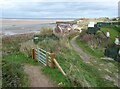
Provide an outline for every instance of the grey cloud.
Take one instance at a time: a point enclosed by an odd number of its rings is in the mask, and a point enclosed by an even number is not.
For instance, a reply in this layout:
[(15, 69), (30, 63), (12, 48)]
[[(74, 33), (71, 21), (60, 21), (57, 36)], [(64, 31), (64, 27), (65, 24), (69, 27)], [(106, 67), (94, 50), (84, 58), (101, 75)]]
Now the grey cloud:
[(104, 3), (92, 2), (78, 2), (80, 3), (74, 2), (70, 3), (66, 2), (53, 2), (55, 3), (48, 2), (44, 3), (40, 2), (39, 3), (35, 2), (30, 2), (26, 3), (21, 3), (16, 6), (16, 8), (6, 9), (3, 10), (3, 16), (5, 17), (9, 16), (10, 18), (10, 16), (15, 17), (38, 17), (36, 18), (43, 17), (79, 17), (86, 16), (93, 17), (108, 16), (108, 17), (111, 16), (116, 16), (117, 9), (116, 6), (112, 6), (108, 4)]

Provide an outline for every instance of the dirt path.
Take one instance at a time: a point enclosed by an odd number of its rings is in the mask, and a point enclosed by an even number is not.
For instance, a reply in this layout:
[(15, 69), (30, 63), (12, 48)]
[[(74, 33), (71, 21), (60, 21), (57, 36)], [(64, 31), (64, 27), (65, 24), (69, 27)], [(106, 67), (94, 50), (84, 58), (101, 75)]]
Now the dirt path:
[(75, 51), (78, 53), (82, 60), (86, 62), (90, 61), (91, 57), (91, 56), (85, 53), (76, 43), (76, 38), (79, 36), (75, 36), (70, 42)]
[(30, 86), (28, 87), (54, 87), (54, 86), (48, 78), (44, 75), (42, 73), (40, 70), (40, 67), (36, 66), (29, 65), (25, 65), (24, 68), (25, 73), (28, 75), (29, 83), (30, 81)]

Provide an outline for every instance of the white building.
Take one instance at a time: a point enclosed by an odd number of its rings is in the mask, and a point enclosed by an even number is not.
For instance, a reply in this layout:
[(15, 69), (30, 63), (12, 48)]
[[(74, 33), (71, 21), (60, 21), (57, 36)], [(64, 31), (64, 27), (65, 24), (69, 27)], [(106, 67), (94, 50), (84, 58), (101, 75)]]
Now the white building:
[(88, 27), (94, 27), (95, 23), (93, 22), (89, 22)]

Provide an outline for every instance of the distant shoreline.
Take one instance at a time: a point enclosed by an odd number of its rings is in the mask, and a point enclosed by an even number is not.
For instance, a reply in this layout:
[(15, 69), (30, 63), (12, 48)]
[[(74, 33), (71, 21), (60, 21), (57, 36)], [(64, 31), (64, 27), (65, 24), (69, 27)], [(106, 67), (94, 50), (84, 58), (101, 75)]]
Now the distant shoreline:
[(78, 18), (0, 18), (1, 19), (6, 19), (10, 20), (10, 19), (23, 20), (74, 20)]
[(54, 29), (55, 27), (56, 22), (62, 21), (62, 22), (66, 21), (64, 22), (69, 21), (74, 21), (72, 20), (39, 20), (25, 19), (21, 20), (23, 19), (0, 19), (0, 24), (1, 26), (0, 30), (2, 30), (2, 32), (0, 34), (5, 35), (12, 35), (21, 34), (35, 32), (33, 33), (40, 32), (42, 26), (43, 27), (49, 27)]
[(74, 21), (72, 20), (58, 20), (60, 19), (56, 20), (41, 20), (37, 19), (39, 20), (33, 19), (34, 20), (30, 19), (0, 19), (0, 24), (5, 25), (17, 25), (21, 24), (19, 25), (32, 24), (39, 24), (52, 23), (56, 23), (58, 21)]

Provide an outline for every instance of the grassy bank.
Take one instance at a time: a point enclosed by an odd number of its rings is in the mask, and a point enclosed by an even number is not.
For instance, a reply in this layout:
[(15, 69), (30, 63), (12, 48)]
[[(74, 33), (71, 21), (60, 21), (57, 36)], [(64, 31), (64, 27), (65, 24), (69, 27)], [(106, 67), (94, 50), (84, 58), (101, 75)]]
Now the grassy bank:
[[(100, 58), (104, 56), (103, 53), (104, 52), (98, 49), (91, 49), (91, 48), (87, 43), (83, 41), (78, 37), (76, 40), (76, 42), (80, 48), (82, 48), (83, 51), (92, 56), (93, 56), (93, 59), (91, 59), (90, 64), (90, 66), (91, 64), (93, 68), (92, 69), (92, 74), (94, 74), (94, 73), (98, 75), (95, 75), (99, 82), (100, 84), (97, 85), (97, 86), (101, 85), (100, 86), (104, 85), (102, 86), (109, 86), (107, 85), (111, 86), (115, 86), (117, 83), (118, 75), (117, 77), (120, 66), (120, 64), (117, 62), (113, 60), (114, 61), (106, 60), (101, 60)], [(102, 81), (99, 81), (99, 78), (103, 78)], [(104, 84), (101, 83), (100, 82), (104, 82)], [(91, 72), (90, 70), (89, 74)], [(95, 84), (95, 83), (93, 80), (94, 84)], [(85, 65), (84, 67), (86, 67)], [(116, 80), (116, 84), (115, 82)], [(88, 70), (89, 72), (89, 69)], [(109, 85), (110, 84), (112, 85)]]
[(25, 64), (28, 64), (35, 65), (35, 66), (39, 64), (33, 60), (34, 59), (29, 58), (25, 55), (22, 53), (15, 53), (17, 54), (13, 54), (3, 55), (2, 66), (2, 74), (3, 78), (2, 82), (3, 82), (2, 86), (5, 87), (29, 87), (29, 83), (27, 75), (25, 73), (23, 68)]
[[(42, 67), (42, 70), (44, 74), (50, 77), (53, 82), (55, 82), (56, 85), (62, 87), (98, 87), (101, 89), (101, 87), (116, 87), (116, 86), (112, 80), (106, 79), (106, 76), (111, 76), (114, 78), (116, 78), (117, 71), (117, 63), (113, 63), (108, 61), (102, 61), (98, 60), (101, 56), (103, 56), (102, 52), (96, 49), (94, 50), (90, 48), (89, 47), (86, 43), (83, 42), (78, 39), (77, 40), (78, 45), (87, 53), (97, 58), (97, 60), (93, 60), (89, 63), (86, 63), (82, 61), (82, 60), (76, 51), (73, 50), (69, 42), (73, 37), (77, 35), (76, 32), (73, 32), (63, 36), (60, 36), (56, 34), (55, 33), (53, 36), (52, 29), (45, 28), (49, 31), (41, 31), (41, 33), (36, 35), (40, 38), (37, 43), (34, 43), (34, 41), (32, 41), (32, 36), (28, 37), (29, 39), (24, 40), (24, 39), (19, 42), (15, 36), (15, 44), (12, 44), (10, 40), (10, 44), (8, 44), (9, 42), (9, 40), (4, 40), (5, 47), (5, 50), (9, 49), (10, 46), (10, 51), (12, 51), (12, 47), (11, 49), (12, 46), (15, 51), (16, 49), (16, 53), (12, 54), (3, 55), (3, 59), (7, 61), (10, 61), (11, 65), (18, 66), (15, 64), (18, 64), (19, 68), (18, 67), (18, 71), (23, 71), (22, 66), (22, 65), (20, 67), (19, 64), (22, 64), (40, 65), (32, 59), (31, 58), (31, 49), (36, 46), (44, 49), (47, 51), (56, 53), (56, 59), (67, 75), (66, 77), (62, 75), (62, 73), (57, 69), (59, 68), (52, 69), (48, 67)], [(14, 72), (13, 67), (9, 68)], [(110, 73), (106, 70), (111, 70)], [(22, 72), (21, 75), (23, 74), (24, 76), (24, 72)], [(4, 73), (7, 73), (7, 71), (4, 71)], [(22, 45), (18, 46), (20, 42), (20, 44)], [(18, 83), (19, 85), (19, 81), (15, 83)], [(21, 82), (25, 82), (23, 81), (21, 80)], [(17, 45), (18, 47), (18, 48), (16, 47)], [(5, 76), (4, 80), (6, 78)], [(26, 78), (22, 77), (24, 78), (23, 80)], [(15, 50), (14, 48), (15, 45)], [(6, 67), (5, 70), (7, 69)], [(10, 79), (13, 80), (15, 79)], [(27, 80), (26, 83), (28, 82)], [(24, 86), (26, 85), (21, 85)]]
[(85, 42), (80, 39), (80, 38), (79, 36), (76, 40), (76, 42), (83, 50), (85, 52), (90, 55), (95, 56), (93, 57), (99, 58), (104, 57), (104, 55), (103, 50), (98, 49), (96, 48), (92, 48)]
[[(38, 46), (44, 48), (42, 49), (46, 49), (48, 51), (52, 50), (56, 55), (56, 58), (58, 62), (63, 69), (67, 75), (67, 77), (64, 77), (61, 73), (57, 68), (53, 70), (48, 67), (43, 68), (43, 72), (53, 80), (56, 82), (56, 85), (64, 87), (82, 87), (112, 87), (116, 87), (116, 85), (114, 85), (113, 81), (112, 81), (105, 79), (105, 74), (110, 74), (105, 70), (101, 69), (102, 71), (101, 73), (99, 69), (98, 71), (98, 67), (95, 66), (96, 63), (93, 63), (96, 61), (91, 62), (90, 64), (86, 63), (84, 63), (78, 54), (74, 51), (70, 45), (69, 41), (75, 36), (78, 34), (74, 33), (70, 33), (68, 36), (68, 34), (63, 37), (58, 37), (61, 39), (57, 40), (53, 40), (52, 38), (49, 38), (49, 40), (45, 40), (41, 41), (38, 42)], [(98, 52), (97, 54), (94, 51), (93, 55), (96, 55), (100, 57)], [(101, 51), (101, 55), (103, 55), (102, 53)], [(99, 66), (100, 68), (102, 67), (100, 66)], [(91, 51), (90, 48), (89, 50)], [(97, 49), (96, 51), (98, 51)], [(106, 66), (105, 68), (107, 68)], [(116, 71), (115, 69), (114, 71)], [(84, 44), (85, 46), (85, 43)]]
[(13, 54), (3, 55), (3, 59), (10, 61), (13, 63), (27, 64), (36, 65), (38, 65), (37, 61), (36, 63), (35, 60), (31, 59), (33, 58), (28, 58), (25, 54), (18, 52), (20, 53)]
[(27, 64), (25, 63), (34, 65), (38, 64), (31, 59), (27, 57), (27, 56), (20, 52), (20, 48), (23, 42), (27, 41), (31, 39), (33, 35), (33, 33), (29, 33), (31, 34), (23, 34), (17, 35), (7, 36), (3, 36), (2, 39), (2, 53), (1, 51), (2, 59), (2, 85), (4, 87), (27, 87), (29, 86), (29, 82), (23, 68), (24, 64)]
[(115, 37), (118, 36), (120, 36), (120, 32), (117, 30), (120, 29), (120, 27), (116, 28), (118, 27), (112, 26), (110, 27), (105, 27), (101, 28), (101, 32), (102, 30), (106, 35), (107, 29), (110, 33), (110, 38), (112, 41), (113, 43), (115, 41)]

